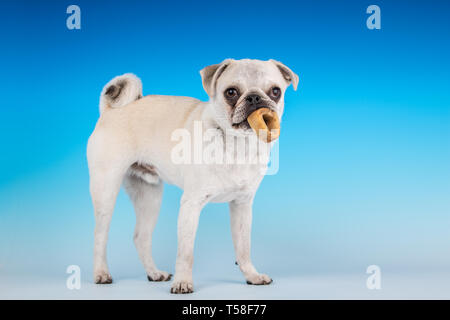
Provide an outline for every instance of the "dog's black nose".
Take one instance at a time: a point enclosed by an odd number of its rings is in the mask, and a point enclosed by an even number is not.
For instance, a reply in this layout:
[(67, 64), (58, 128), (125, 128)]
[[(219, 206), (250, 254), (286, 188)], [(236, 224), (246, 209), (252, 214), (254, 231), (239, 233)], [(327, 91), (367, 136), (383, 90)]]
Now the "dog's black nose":
[(261, 102), (261, 97), (259, 95), (255, 94), (252, 94), (246, 97), (246, 101), (251, 105), (255, 105)]

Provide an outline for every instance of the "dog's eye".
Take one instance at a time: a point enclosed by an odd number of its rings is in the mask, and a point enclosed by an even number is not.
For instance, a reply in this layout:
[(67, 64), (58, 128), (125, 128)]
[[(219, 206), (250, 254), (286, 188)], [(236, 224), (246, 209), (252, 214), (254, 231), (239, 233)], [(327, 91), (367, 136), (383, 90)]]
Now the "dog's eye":
[(281, 92), (280, 88), (276, 87), (274, 87), (273, 89), (272, 87), (271, 94), (272, 96), (276, 98), (280, 96), (279, 95), (281, 94)]
[(225, 93), (226, 93), (226, 96), (230, 98), (232, 98), (236, 97), (238, 93), (237, 90), (238, 89), (232, 88), (228, 88)]

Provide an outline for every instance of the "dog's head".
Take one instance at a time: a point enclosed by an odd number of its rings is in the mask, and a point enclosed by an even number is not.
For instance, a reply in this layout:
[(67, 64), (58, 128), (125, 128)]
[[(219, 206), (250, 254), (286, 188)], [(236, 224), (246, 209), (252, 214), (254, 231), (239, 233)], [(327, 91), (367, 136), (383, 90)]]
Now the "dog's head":
[(298, 76), (282, 63), (274, 60), (265, 61), (244, 59), (240, 60), (228, 59), (219, 64), (208, 66), (201, 70), (201, 74), (204, 88), (210, 98), (211, 104), (214, 110), (216, 120), (223, 129), (230, 130), (235, 130), (241, 133), (250, 133), (252, 131), (247, 121), (248, 116), (257, 109), (264, 107), (268, 108), (276, 112), (281, 120), (284, 107), (284, 94), (287, 87), (292, 83), (295, 91), (298, 84)]

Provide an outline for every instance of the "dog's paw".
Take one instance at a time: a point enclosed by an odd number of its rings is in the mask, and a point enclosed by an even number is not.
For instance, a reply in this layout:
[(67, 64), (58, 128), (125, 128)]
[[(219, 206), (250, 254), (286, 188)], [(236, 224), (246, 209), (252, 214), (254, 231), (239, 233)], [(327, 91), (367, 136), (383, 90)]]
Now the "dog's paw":
[(94, 277), (94, 282), (97, 284), (111, 284), (113, 281), (111, 276), (108, 272), (102, 271), (98, 271), (100, 272), (95, 272)]
[(162, 271), (157, 270), (159, 271), (153, 272), (152, 272), (147, 275), (148, 281), (156, 281), (154, 282), (166, 281), (170, 280), (172, 276), (173, 275), (166, 272)]
[(172, 284), (170, 292), (174, 294), (182, 294), (193, 293), (193, 283), (188, 281), (174, 281), (174, 283)]
[(268, 275), (264, 274), (255, 274), (247, 279), (247, 284), (252, 285), (267, 285), (272, 283), (273, 281)]

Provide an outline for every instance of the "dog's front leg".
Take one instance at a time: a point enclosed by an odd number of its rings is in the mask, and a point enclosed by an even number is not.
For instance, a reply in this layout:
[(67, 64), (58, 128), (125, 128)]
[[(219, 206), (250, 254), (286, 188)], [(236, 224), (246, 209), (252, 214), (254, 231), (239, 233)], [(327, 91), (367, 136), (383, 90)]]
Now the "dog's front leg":
[(192, 269), (193, 265), (193, 253), (195, 237), (198, 225), (200, 213), (206, 202), (206, 198), (190, 197), (185, 194), (182, 198), (178, 220), (178, 248), (174, 280), (171, 289), (171, 293), (192, 293), (193, 291)]
[(256, 268), (252, 264), (250, 255), (251, 241), (252, 208), (252, 200), (241, 201), (233, 201), (229, 203), (232, 235), (236, 256), (236, 260), (240, 268), (246, 279), (248, 284), (261, 285), (271, 284), (272, 280), (269, 276), (257, 272)]

